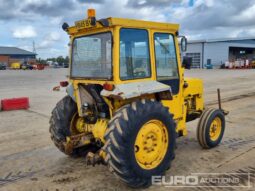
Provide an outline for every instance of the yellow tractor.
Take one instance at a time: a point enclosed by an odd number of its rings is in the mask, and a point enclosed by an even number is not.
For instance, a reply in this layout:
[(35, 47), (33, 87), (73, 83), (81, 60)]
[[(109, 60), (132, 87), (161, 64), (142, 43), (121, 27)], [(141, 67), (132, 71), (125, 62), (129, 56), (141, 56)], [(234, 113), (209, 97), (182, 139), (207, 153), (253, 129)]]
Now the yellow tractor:
[(50, 131), (52, 140), (61, 151), (70, 156), (82, 155), (86, 157), (87, 162), (93, 165), (98, 164), (105, 164), (121, 180), (131, 187), (145, 187), (150, 186), (152, 176), (164, 174), (170, 167), (170, 163), (174, 158), (176, 138), (187, 135), (186, 122), (200, 118), (197, 129), (197, 136), (199, 144), (204, 148), (211, 148), (216, 146), (221, 142), (225, 127), (225, 112), (221, 109), (205, 109), (203, 97), (203, 82), (199, 79), (184, 77), (184, 69), (191, 66), (190, 59), (185, 58), (181, 61), (178, 38), (181, 38), (181, 50), (185, 52), (187, 45), (187, 38), (179, 36), (179, 24), (173, 24), (116, 18), (96, 19), (95, 10), (89, 9), (87, 18), (76, 22), (74, 26), (70, 26), (65, 22), (62, 27), (70, 36), (70, 76), (69, 82), (61, 82), (62, 86), (66, 86), (68, 95), (58, 102), (52, 113), (50, 121)]

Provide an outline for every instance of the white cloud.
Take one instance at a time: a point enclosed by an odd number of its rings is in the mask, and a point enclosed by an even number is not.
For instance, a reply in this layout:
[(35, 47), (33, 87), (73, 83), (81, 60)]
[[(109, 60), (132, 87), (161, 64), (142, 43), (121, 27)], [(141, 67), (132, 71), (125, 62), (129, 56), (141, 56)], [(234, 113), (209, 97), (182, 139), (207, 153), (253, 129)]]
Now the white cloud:
[(61, 37), (59, 32), (51, 32), (51, 34), (50, 32), (46, 38), (47, 40), (52, 41), (56, 41), (60, 40), (60, 36)]
[(240, 14), (237, 15), (233, 17), (233, 20), (237, 22), (243, 21), (247, 20), (246, 21), (250, 22), (254, 20), (255, 14), (255, 4), (249, 7), (246, 8), (248, 9), (240, 10)]
[(19, 48), (29, 51), (33, 52), (31, 51), (33, 51), (32, 43), (29, 47), (29, 45), (19, 46)]
[(61, 16), (57, 17), (54, 17), (50, 19), (50, 23), (53, 25), (58, 25), (62, 23), (63, 21), (63, 17)]
[(141, 0), (137, 2), (138, 5), (142, 5), (146, 3), (146, 0)]
[[(111, 17), (115, 17), (146, 20), (174, 23), (179, 23), (181, 28), (181, 34), (186, 35), (191, 39), (206, 39), (226, 37), (248, 37), (255, 36), (255, 24), (254, 20), (255, 14), (255, 0), (247, 0), (243, 1), (237, 0), (193, 0), (192, 6), (189, 0), (85, 0), (29, 0), (25, 0), (20, 3), (20, 0), (0, 0), (0, 10), (1, 36), (4, 36), (2, 44), (13, 44), (19, 46), (25, 46), (32, 47), (31, 37), (36, 43), (37, 53), (41, 56), (53, 56), (61, 53), (66, 54), (68, 53), (65, 46), (69, 40), (68, 35), (60, 29), (63, 21), (67, 22), (71, 26), (77, 20), (85, 18), (87, 8), (96, 8), (97, 19)], [(21, 26), (16, 28), (14, 26)]]
[(204, 4), (205, 5), (208, 7), (212, 7), (214, 4), (215, 0), (196, 0), (195, 2), (195, 6), (199, 6)]
[(37, 33), (35, 29), (33, 28), (35, 27), (29, 26), (21, 26), (13, 30), (13, 37), (16, 38), (21, 39), (32, 38), (37, 36)]
[(50, 33), (46, 35), (43, 39), (36, 47), (36, 49), (47, 49), (52, 48), (52, 47), (54, 44), (55, 43), (61, 39), (61, 35), (57, 32), (50, 32)]

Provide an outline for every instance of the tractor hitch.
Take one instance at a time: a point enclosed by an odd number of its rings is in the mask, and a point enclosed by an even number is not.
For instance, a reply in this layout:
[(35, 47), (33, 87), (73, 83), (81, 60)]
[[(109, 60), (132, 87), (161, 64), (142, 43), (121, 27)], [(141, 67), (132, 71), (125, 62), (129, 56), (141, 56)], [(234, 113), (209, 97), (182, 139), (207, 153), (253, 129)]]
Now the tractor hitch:
[(102, 164), (105, 165), (105, 163), (104, 159), (100, 154), (100, 152), (95, 153), (89, 152), (86, 156), (85, 160), (87, 165), (91, 165), (93, 166)]
[(65, 153), (71, 154), (75, 148), (81, 147), (90, 143), (93, 138), (93, 136), (91, 135), (87, 135), (86, 133), (82, 133), (82, 134), (70, 136), (66, 138), (66, 142), (64, 143), (64, 147)]

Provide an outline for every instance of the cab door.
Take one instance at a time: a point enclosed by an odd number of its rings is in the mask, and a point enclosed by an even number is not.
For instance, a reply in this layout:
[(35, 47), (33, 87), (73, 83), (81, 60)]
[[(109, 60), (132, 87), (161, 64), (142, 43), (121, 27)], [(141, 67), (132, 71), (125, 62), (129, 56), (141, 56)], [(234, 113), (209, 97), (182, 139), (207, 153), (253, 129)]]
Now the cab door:
[(179, 70), (177, 53), (178, 54), (176, 47), (176, 41), (174, 36), (172, 33), (160, 32), (154, 31), (153, 34), (154, 53), (154, 57), (156, 72), (156, 79), (160, 82), (169, 85), (171, 88), (173, 96), (173, 100), (164, 100), (162, 101), (163, 105), (169, 107), (170, 111), (174, 116), (174, 119), (181, 119), (183, 116), (183, 109), (184, 111), (183, 102), (181, 91), (180, 80), (181, 78)]

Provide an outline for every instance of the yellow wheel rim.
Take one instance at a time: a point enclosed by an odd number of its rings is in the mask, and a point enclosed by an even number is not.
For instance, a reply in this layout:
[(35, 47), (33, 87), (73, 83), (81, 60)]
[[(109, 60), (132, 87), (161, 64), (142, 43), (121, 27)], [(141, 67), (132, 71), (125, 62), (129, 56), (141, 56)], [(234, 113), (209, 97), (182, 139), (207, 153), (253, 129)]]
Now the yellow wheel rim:
[(73, 117), (71, 121), (70, 126), (71, 135), (74, 135), (84, 132), (84, 119), (80, 117), (79, 116), (77, 112)]
[(213, 141), (216, 141), (219, 137), (221, 133), (222, 127), (222, 123), (220, 118), (218, 117), (216, 117), (212, 122), (210, 126), (210, 133), (209, 131), (210, 135), (210, 139)]
[(167, 128), (161, 121), (157, 120), (150, 120), (142, 126), (137, 135), (134, 147), (136, 161), (138, 162), (139, 166), (143, 168), (144, 169), (152, 169), (158, 166), (161, 162), (163, 160), (168, 148), (168, 133)]

